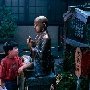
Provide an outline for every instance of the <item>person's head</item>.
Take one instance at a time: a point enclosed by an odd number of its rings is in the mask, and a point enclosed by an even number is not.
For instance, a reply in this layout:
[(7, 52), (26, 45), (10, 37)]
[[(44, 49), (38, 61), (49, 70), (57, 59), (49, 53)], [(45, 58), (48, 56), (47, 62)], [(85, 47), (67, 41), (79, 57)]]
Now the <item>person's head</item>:
[(16, 42), (12, 41), (8, 42), (5, 42), (4, 46), (3, 47), (5, 54), (5, 55), (9, 55), (9, 56), (13, 57), (18, 55), (18, 46), (17, 48), (18, 44)]
[(36, 32), (39, 33), (44, 31), (47, 30), (48, 24), (48, 19), (44, 16), (39, 16), (35, 18), (34, 23), (34, 27)]

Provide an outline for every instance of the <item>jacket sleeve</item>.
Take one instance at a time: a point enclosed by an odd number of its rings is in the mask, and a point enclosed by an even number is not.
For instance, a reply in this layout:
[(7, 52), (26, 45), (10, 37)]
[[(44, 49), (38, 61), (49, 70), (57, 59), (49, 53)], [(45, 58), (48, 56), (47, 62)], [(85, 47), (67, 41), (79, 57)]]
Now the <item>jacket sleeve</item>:
[(4, 61), (4, 60), (1, 61), (0, 70), (0, 77), (2, 80), (5, 79), (6, 73), (6, 65)]
[(2, 66), (0, 64), (0, 78), (1, 78)]
[(18, 68), (22, 66), (23, 64), (22, 58), (21, 57), (17, 57), (18, 61)]

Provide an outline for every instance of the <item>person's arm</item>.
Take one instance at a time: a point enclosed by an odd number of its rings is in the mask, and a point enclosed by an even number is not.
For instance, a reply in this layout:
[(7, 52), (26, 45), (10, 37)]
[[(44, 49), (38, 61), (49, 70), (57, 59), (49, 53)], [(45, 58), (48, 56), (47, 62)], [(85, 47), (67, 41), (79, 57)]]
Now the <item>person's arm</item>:
[(33, 60), (35, 56), (35, 53), (33, 49), (36, 47), (36, 42), (33, 40), (32, 39), (29, 35), (29, 38), (27, 40), (27, 44), (30, 50), (31, 54), (30, 55), (32, 58)]
[(0, 79), (0, 90), (3, 90), (4, 87), (4, 90), (7, 90), (5, 86), (5, 82)]
[(32, 39), (29, 35), (29, 38), (27, 40), (27, 44), (30, 49), (33, 47), (37, 46), (36, 45), (34, 40), (32, 40)]
[(1, 61), (0, 70), (0, 78), (2, 81), (5, 77), (6, 73), (6, 64), (4, 60)]
[(33, 67), (33, 62), (29, 62), (31, 63), (22, 63), (22, 65), (23, 66), (19, 67), (18, 72), (19, 74), (23, 72), (23, 70), (29, 67)]
[(3, 59), (0, 66), (0, 85), (1, 87), (6, 86), (4, 84), (5, 72), (5, 62), (4, 64)]
[(0, 64), (0, 66), (0, 87), (1, 85), (1, 76), (2, 68)]

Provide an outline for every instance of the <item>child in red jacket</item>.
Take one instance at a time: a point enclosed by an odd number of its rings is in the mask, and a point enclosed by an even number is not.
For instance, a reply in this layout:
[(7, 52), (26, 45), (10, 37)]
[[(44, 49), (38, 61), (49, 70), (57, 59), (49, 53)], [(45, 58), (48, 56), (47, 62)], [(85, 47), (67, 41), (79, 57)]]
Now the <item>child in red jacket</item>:
[(16, 43), (12, 41), (10, 42), (6, 42), (3, 47), (4, 51), (5, 51), (6, 57), (1, 60), (1, 65), (2, 69), (0, 75), (1, 73), (1, 78), (5, 83), (5, 87), (6, 85), (7, 90), (17, 90), (17, 78), (18, 74), (19, 74), (24, 71), (22, 70), (28, 67), (32, 66), (32, 63), (24, 64), (22, 63), (22, 59), (18, 56), (18, 52), (17, 43)]

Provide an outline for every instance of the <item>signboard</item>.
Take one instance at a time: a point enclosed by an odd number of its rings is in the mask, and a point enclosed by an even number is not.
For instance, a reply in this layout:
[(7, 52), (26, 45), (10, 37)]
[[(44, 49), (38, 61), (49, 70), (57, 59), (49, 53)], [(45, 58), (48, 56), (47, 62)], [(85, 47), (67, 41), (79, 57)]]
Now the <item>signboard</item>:
[(81, 73), (81, 65), (82, 53), (79, 47), (77, 47), (75, 51), (75, 75), (78, 77), (80, 77)]

